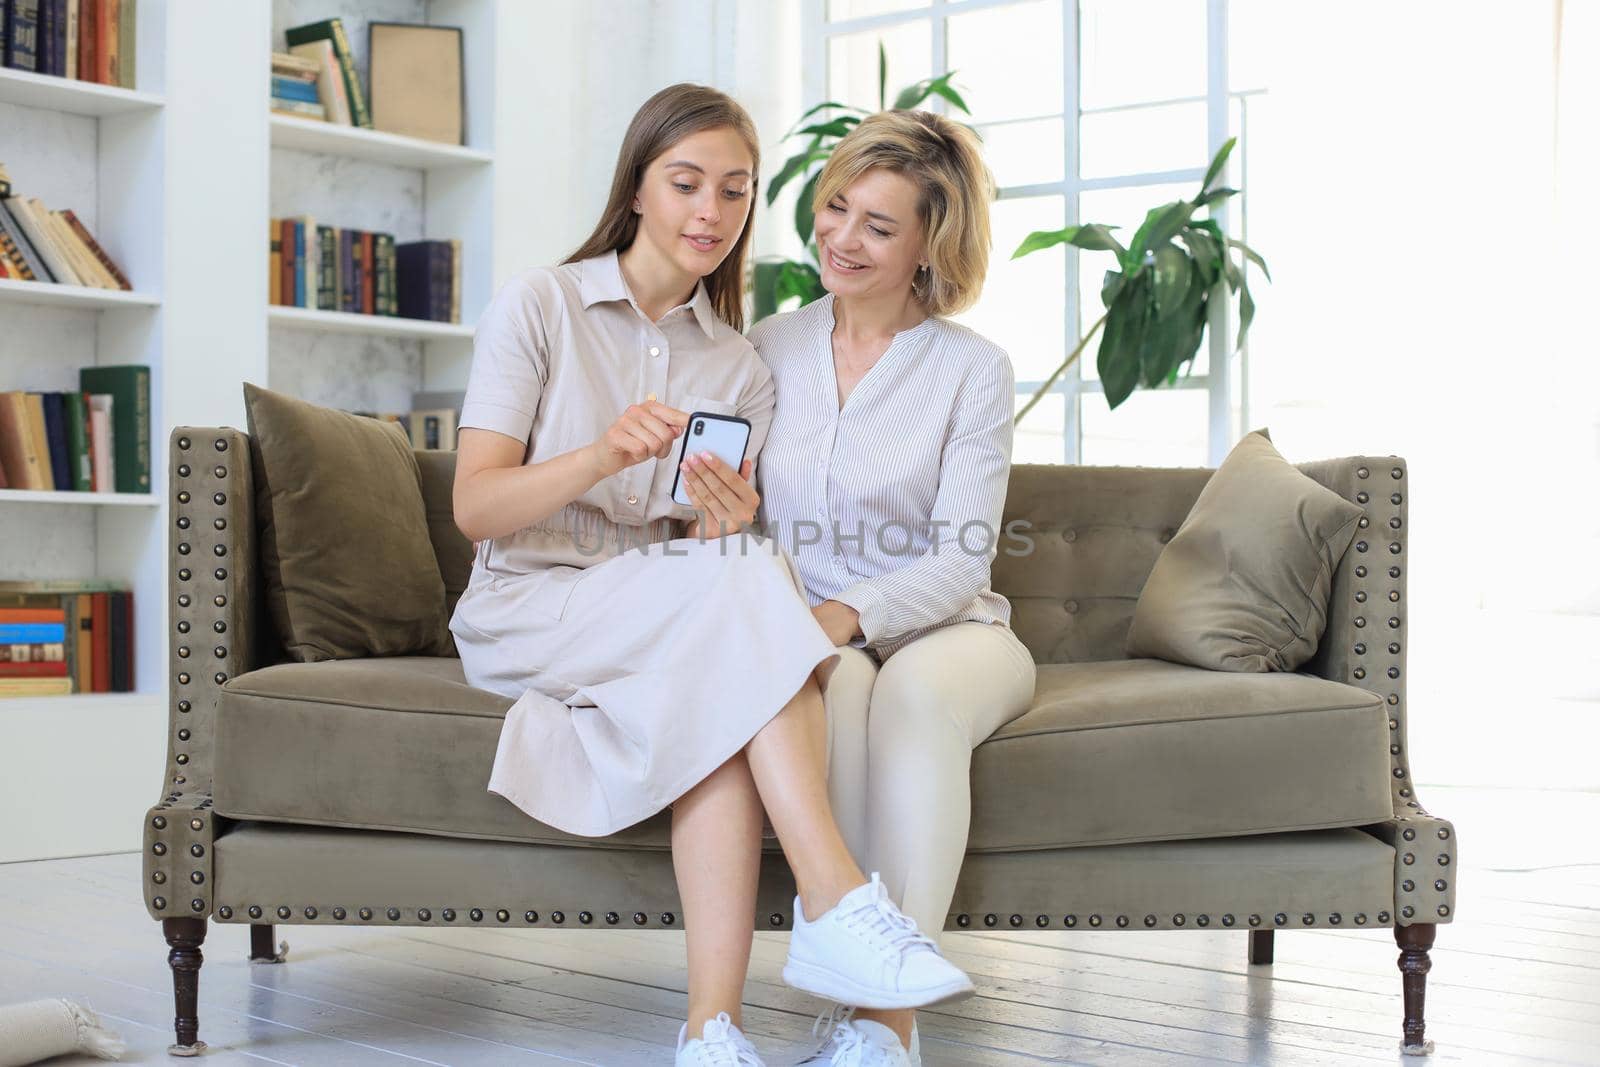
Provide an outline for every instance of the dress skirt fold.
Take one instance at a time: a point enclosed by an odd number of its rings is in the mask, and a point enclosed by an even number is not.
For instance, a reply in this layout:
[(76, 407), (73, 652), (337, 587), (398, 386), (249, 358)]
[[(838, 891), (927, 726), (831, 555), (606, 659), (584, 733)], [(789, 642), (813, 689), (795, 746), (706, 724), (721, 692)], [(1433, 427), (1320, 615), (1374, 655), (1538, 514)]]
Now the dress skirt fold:
[(746, 533), (714, 540), (678, 539), (635, 549), (585, 568), (558, 566), (521, 576), (475, 574), (450, 623), (469, 684), (517, 698), (503, 726), (487, 788), (542, 823), (579, 836), (606, 836), (662, 811), (741, 749), (790, 701), (814, 671), (824, 688), (840, 657), (808, 607), (798, 573), (787, 555), (769, 539)]

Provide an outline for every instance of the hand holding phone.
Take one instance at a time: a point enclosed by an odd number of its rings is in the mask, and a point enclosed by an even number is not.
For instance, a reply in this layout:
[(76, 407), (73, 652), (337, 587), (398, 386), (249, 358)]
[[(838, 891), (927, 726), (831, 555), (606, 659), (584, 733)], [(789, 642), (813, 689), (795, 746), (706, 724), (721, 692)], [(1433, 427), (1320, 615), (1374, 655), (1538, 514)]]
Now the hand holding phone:
[(749, 443), (750, 425), (747, 419), (695, 411), (689, 418), (672, 493), (675, 502), (695, 508), (700, 511), (697, 536), (721, 536), (739, 529), (754, 520), (761, 499), (750, 481), (754, 464), (744, 458)]

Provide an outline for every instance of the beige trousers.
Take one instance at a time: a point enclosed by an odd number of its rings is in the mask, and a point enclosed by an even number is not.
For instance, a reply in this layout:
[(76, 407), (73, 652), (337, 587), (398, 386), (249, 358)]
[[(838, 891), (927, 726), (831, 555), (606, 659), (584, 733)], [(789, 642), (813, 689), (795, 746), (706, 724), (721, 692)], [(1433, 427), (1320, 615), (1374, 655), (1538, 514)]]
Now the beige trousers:
[(1037, 670), (1029, 652), (1007, 626), (963, 621), (932, 632), (900, 648), (882, 664), (858, 648), (839, 646), (840, 659), (824, 695), (827, 712), (830, 803), (846, 844), (863, 872), (879, 872), (891, 898), (935, 941), (940, 941), (965, 853), (971, 820), (970, 766), (972, 749), (1031, 706)]

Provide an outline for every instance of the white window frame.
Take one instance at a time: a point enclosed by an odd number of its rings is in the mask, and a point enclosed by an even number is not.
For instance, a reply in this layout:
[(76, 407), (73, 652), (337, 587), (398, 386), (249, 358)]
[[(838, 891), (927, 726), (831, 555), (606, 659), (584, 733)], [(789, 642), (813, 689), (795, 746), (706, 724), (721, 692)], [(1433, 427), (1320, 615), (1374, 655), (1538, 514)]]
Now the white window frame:
[[(1060, 195), (1065, 202), (1066, 226), (1080, 223), (1079, 200), (1082, 191), (1182, 182), (1198, 183), (1204, 176), (1205, 165), (1229, 137), (1229, 108), (1231, 96), (1246, 104), (1249, 91), (1230, 94), (1228, 71), (1228, 0), (1195, 0), (1206, 4), (1207, 91), (1204, 97), (1189, 97), (1083, 111), (1080, 106), (1079, 0), (1056, 0), (1063, 5), (1062, 32), (1063, 76), (1061, 113), (1069, 125), (1063, 146), (1065, 180), (1000, 188), (999, 199)], [(1078, 115), (1204, 100), (1207, 111), (1207, 158), (1193, 168), (1086, 179), (1080, 175)], [(803, 90), (807, 106), (827, 99), (829, 38), (922, 21), (931, 22), (931, 72), (935, 77), (947, 71), (946, 17), (987, 8), (1011, 6), (1029, 0), (933, 0), (913, 10), (828, 22), (825, 0), (804, 0), (802, 36)], [(1238, 367), (1230, 356), (1233, 314), (1230, 301), (1214, 300), (1208, 329), (1209, 373), (1191, 375), (1169, 388), (1204, 389), (1208, 392), (1208, 463), (1218, 465), (1238, 436), (1233, 413), (1236, 372), (1239, 377), (1239, 425), (1248, 425), (1248, 345), (1238, 353)], [(1082, 453), (1081, 397), (1104, 392), (1098, 380), (1082, 378), (1082, 360), (1095, 358), (1095, 341), (1051, 389), (1064, 397), (1063, 463), (1078, 464)], [(1070, 247), (1065, 257), (1064, 319), (1068, 346), (1078, 341), (1080, 256)], [(1230, 232), (1230, 200), (1223, 200), (1207, 209), (1225, 232)], [(1241, 132), (1240, 142), (1230, 161), (1230, 172), (1243, 175), (1245, 143)], [(1019, 380), (1015, 385), (1019, 396), (1031, 396), (1043, 380)], [(934, 97), (929, 103), (935, 110), (944, 110), (945, 101)]]

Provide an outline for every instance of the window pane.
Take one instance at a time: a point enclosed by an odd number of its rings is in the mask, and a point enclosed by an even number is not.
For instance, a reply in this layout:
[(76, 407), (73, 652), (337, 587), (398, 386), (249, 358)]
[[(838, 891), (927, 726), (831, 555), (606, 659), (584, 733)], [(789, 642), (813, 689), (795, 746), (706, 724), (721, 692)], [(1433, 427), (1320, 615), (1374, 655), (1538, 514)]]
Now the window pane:
[(984, 143), (984, 156), (1000, 188), (1060, 181), (1064, 178), (1064, 121), (1058, 117), (1053, 118), (975, 127)]
[[(1065, 395), (1052, 393), (1042, 398), (1015, 429), (1012, 460), (1013, 464), (1058, 464), (1063, 462), (1065, 455)], [(1019, 412), (1032, 392), (1018, 395), (1014, 409)]]
[(953, 79), (978, 122), (1055, 115), (1062, 111), (1063, 85), (1061, 6), (1059, 0), (1037, 0), (948, 17), (946, 49), (948, 69), (958, 72)]
[(827, 16), (830, 21), (838, 21), (908, 10), (927, 6), (929, 0), (828, 0), (827, 9)]
[(1085, 109), (1204, 95), (1206, 91), (1206, 0), (1080, 0), (1081, 106)]
[[(1099, 223), (1117, 228), (1112, 232), (1122, 244), (1129, 244), (1149, 209), (1193, 195), (1199, 184), (1168, 184), (1085, 191), (1080, 194), (1079, 213), (1083, 223)], [(1119, 269), (1113, 252), (1079, 250), (1080, 316), (1078, 338), (1093, 325), (1106, 310), (1100, 296), (1106, 271)], [(1098, 333), (1079, 360), (1084, 379), (1097, 379), (1096, 358), (1101, 337)], [(1197, 359), (1194, 373), (1204, 373), (1204, 345)]]
[(1083, 115), (1080, 120), (1080, 171), (1085, 178), (1105, 177), (1189, 168), (1204, 168), (1209, 161), (1206, 145), (1206, 108), (1204, 101)]
[(829, 99), (876, 111), (879, 105), (879, 66), (878, 47), (881, 40), (887, 54), (887, 82), (886, 103), (891, 104), (902, 87), (931, 76), (931, 25), (926, 19), (920, 19), (903, 25), (832, 37), (828, 43), (829, 67)]
[(1208, 392), (1197, 388), (1173, 389), (1164, 387), (1157, 390), (1138, 389), (1113, 412), (1102, 393), (1084, 394), (1081, 398), (1083, 464), (1101, 466), (1205, 466), (1208, 425)]
[(997, 201), (992, 207), (993, 245), (988, 276), (978, 305), (955, 319), (1007, 349), (1018, 381), (1043, 379), (1065, 356), (1065, 257), (1060, 247), (1033, 253), (1015, 261), (1009, 257), (1030, 231), (1060, 228), (1064, 223), (1064, 199), (1058, 195)]

